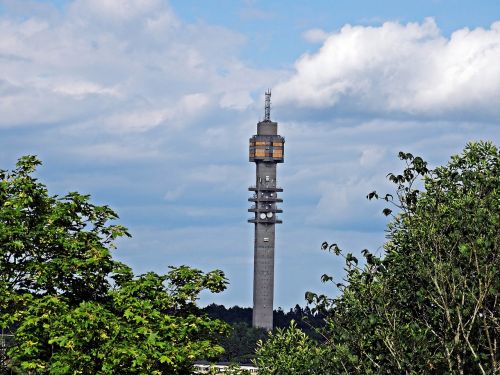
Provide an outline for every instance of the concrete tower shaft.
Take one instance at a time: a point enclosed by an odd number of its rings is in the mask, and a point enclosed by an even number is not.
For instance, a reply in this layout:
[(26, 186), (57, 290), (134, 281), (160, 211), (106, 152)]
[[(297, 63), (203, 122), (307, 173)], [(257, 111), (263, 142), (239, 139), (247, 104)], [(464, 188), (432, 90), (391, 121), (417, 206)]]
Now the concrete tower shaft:
[(248, 211), (254, 213), (254, 217), (247, 221), (255, 224), (254, 257), (253, 309), (253, 326), (268, 329), (273, 329), (274, 264), (275, 240), (275, 224), (283, 223), (275, 215), (283, 211), (276, 206), (282, 201), (276, 194), (283, 191), (277, 184), (276, 164), (284, 162), (284, 138), (277, 134), (278, 124), (270, 120), (270, 92), (266, 92), (265, 119), (257, 124), (257, 134), (250, 138), (249, 161), (256, 163), (256, 184), (248, 189), (255, 193), (248, 200), (255, 203)]

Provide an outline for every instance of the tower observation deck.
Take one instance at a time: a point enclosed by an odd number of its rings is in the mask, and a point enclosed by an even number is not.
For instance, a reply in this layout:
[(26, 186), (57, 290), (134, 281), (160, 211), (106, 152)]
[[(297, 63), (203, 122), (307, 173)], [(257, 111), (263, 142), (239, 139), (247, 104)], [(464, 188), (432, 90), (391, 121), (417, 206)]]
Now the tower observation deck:
[(257, 124), (257, 134), (249, 139), (249, 161), (256, 163), (256, 183), (248, 189), (254, 194), (247, 200), (254, 203), (248, 210), (255, 215), (247, 221), (255, 225), (254, 254), (253, 310), (253, 326), (271, 330), (273, 326), (274, 269), (275, 235), (275, 225), (283, 222), (277, 218), (277, 214), (284, 212), (276, 206), (283, 200), (278, 197), (278, 193), (284, 190), (277, 185), (277, 163), (284, 163), (284, 147), (285, 139), (277, 133), (278, 123), (270, 120), (270, 105), (271, 91), (266, 91), (265, 96), (265, 119)]

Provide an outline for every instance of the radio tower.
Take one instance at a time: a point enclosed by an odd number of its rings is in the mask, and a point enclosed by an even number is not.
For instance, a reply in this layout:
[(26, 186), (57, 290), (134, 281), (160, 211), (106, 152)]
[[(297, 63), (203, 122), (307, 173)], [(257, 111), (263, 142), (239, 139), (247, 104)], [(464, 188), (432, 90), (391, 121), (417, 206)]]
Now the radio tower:
[(277, 218), (276, 214), (284, 212), (277, 207), (277, 203), (284, 201), (277, 197), (277, 193), (284, 190), (278, 187), (276, 173), (277, 163), (284, 163), (284, 138), (277, 134), (278, 123), (270, 120), (270, 105), (271, 93), (269, 89), (265, 94), (265, 109), (264, 120), (257, 123), (257, 134), (250, 138), (249, 151), (249, 161), (256, 164), (256, 184), (248, 189), (255, 193), (248, 200), (255, 203), (248, 211), (255, 215), (247, 221), (255, 225), (254, 254), (253, 310), (253, 327), (257, 327), (272, 330), (273, 325), (274, 262), (275, 242), (275, 225), (283, 222)]

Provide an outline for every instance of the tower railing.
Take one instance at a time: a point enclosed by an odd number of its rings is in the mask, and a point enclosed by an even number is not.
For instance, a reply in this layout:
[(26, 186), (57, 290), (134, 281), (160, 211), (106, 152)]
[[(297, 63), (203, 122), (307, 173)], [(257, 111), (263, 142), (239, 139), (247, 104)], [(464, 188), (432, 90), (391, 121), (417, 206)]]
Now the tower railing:
[(256, 191), (260, 190), (267, 191), (279, 192), (283, 192), (283, 188), (274, 186), (258, 185), (260, 186), (252, 185), (247, 189), (250, 191)]
[(248, 198), (249, 203), (250, 202), (271, 202), (282, 203), (283, 201), (283, 199), (281, 198), (269, 197), (252, 197)]

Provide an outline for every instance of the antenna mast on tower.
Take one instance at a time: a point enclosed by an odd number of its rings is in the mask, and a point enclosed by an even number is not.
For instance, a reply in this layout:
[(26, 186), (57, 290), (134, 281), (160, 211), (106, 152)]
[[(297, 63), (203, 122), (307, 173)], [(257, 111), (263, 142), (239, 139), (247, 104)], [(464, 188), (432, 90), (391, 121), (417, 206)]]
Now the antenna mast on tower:
[(271, 91), (269, 88), (268, 91), (265, 92), (265, 112), (264, 121), (270, 121), (271, 100)]

